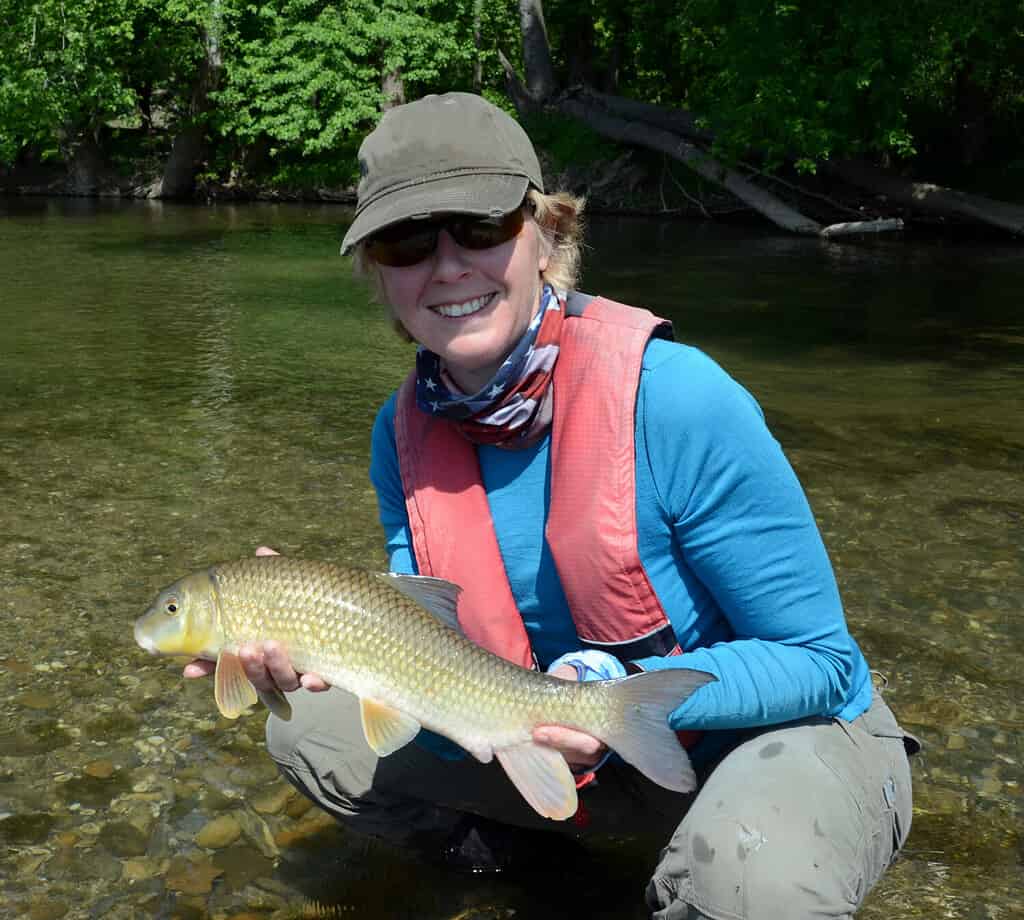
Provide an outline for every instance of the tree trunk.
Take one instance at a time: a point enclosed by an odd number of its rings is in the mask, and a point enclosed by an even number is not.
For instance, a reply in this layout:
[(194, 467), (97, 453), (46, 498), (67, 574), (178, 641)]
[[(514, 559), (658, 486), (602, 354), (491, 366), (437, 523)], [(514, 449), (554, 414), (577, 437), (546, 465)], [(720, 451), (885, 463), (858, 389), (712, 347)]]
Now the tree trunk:
[(841, 160), (824, 164), (827, 170), (843, 180), (873, 193), (884, 195), (890, 201), (920, 211), (948, 217), (966, 218), (1005, 230), (1015, 235), (1024, 235), (1024, 207), (958, 191), (929, 183), (917, 182), (886, 173), (866, 163), (849, 160)]
[(481, 55), (482, 49), (482, 0), (474, 0), (473, 9), (473, 35), (474, 51), (473, 74), (473, 89), (478, 95), (481, 91), (483, 82), (483, 64)]
[(200, 32), (205, 52), (200, 64), (192, 91), (188, 115), (182, 122), (172, 144), (171, 152), (165, 165), (161, 180), (150, 190), (149, 197), (168, 198), (182, 198), (191, 196), (195, 188), (195, 174), (204, 154), (206, 117), (210, 109), (210, 95), (217, 85), (222, 64), (219, 42), (222, 20), (221, 0), (211, 0), (207, 24)]
[(624, 5), (615, 7), (612, 20), (613, 36), (609, 58), (599, 84), (601, 89), (607, 93), (617, 93), (623, 64), (627, 57), (626, 43), (631, 24), (629, 9)]
[(519, 4), (526, 89), (535, 104), (542, 103), (553, 95), (557, 88), (554, 73), (541, 0), (519, 0)]
[(589, 4), (578, 11), (583, 15), (578, 15), (569, 26), (569, 32), (564, 41), (568, 64), (567, 85), (572, 86), (594, 83), (594, 26)]
[(517, 111), (521, 116), (531, 111), (535, 111), (539, 106), (529, 93), (525, 85), (521, 81), (512, 64), (499, 48), (498, 54), (499, 60), (505, 73), (506, 89)]
[(792, 208), (780, 199), (719, 163), (699, 148), (679, 136), (645, 123), (628, 121), (574, 99), (563, 99), (555, 107), (559, 110), (586, 123), (600, 134), (622, 142), (649, 147), (682, 162), (705, 179), (725, 188), (737, 198), (781, 228), (799, 234), (818, 234), (822, 229), (819, 224)]
[(382, 110), (385, 111), (405, 103), (404, 79), (400, 69), (396, 68), (383, 74), (381, 86), (383, 95)]
[(91, 196), (96, 194), (99, 190), (103, 168), (103, 158), (93, 132), (87, 130), (79, 138), (67, 145), (65, 155), (68, 173), (65, 187), (68, 194), (76, 196)]
[(175, 199), (190, 197), (195, 189), (195, 175), (203, 155), (205, 136), (205, 129), (203, 125), (190, 124), (181, 127), (175, 137), (159, 183), (150, 191), (150, 197)]

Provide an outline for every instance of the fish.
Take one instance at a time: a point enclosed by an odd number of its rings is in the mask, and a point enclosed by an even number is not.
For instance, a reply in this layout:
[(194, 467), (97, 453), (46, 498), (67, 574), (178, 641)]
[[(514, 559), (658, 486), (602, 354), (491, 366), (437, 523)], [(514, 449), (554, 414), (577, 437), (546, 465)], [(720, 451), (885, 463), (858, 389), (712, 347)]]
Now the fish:
[(260, 699), (278, 718), (290, 719), (292, 707), (284, 693), (259, 694), (245, 675), (238, 653), (244, 643), (276, 640), (284, 645), (297, 672), (313, 672), (359, 698), (363, 732), (369, 747), (382, 758), (404, 747), (423, 727), (449, 738), (484, 764), (496, 759), (527, 802), (543, 817), (564, 821), (578, 810), (576, 780), (561, 752), (532, 740), (536, 725), (561, 725), (595, 736), (653, 782), (682, 794), (694, 790), (697, 781), (688, 756), (668, 722), (669, 714), (700, 687), (717, 678), (706, 672), (688, 669), (657, 670), (610, 680), (581, 682), (566, 680), (510, 662), (471, 642), (458, 624), (458, 585), (435, 577), (376, 572), (293, 557), (267, 556), (215, 564), (181, 578), (163, 590), (134, 625), (134, 639), (151, 654), (195, 657), (215, 661), (214, 694), (217, 707), (225, 717), (235, 719)]

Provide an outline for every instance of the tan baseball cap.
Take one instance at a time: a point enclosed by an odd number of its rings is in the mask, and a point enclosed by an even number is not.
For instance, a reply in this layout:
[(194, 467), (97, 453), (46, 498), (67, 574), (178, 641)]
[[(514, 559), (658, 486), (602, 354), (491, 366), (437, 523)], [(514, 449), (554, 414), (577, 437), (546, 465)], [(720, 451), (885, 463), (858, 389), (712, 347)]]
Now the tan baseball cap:
[(543, 192), (543, 182), (537, 156), (529, 137), (515, 119), (479, 95), (455, 92), (428, 96), (387, 111), (376, 128), (364, 140), (358, 154), (361, 176), (358, 186), (356, 215), (344, 238), (341, 253), (346, 255), (356, 244), (388, 226), (413, 218), (428, 218), (439, 213), (459, 213), (487, 217), (509, 213), (520, 205), (530, 185)]

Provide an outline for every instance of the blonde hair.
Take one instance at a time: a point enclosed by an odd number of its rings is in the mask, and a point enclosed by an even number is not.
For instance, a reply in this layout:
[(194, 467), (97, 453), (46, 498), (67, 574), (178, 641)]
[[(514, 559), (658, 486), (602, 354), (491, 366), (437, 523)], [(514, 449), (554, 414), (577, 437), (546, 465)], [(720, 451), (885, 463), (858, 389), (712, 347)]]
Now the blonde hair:
[[(542, 244), (547, 249), (548, 263), (541, 275), (543, 281), (558, 289), (569, 290), (574, 288), (578, 280), (582, 252), (584, 225), (582, 214), (586, 199), (564, 192), (545, 194), (532, 187), (528, 191), (524, 203), (538, 227)], [(385, 297), (379, 268), (367, 254), (365, 241), (361, 241), (353, 249), (353, 272), (356, 278), (370, 282), (373, 298), (388, 309), (393, 329), (401, 339), (412, 342), (413, 338), (397, 318)]]

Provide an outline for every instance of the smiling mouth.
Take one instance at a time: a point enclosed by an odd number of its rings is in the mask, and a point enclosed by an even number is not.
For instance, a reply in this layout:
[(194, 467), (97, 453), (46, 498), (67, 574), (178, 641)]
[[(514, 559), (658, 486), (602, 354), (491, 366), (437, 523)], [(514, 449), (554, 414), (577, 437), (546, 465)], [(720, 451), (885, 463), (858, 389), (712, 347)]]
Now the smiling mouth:
[(464, 302), (434, 305), (429, 308), (443, 317), (454, 318), (467, 316), (480, 311), (492, 301), (496, 294), (493, 292)]

